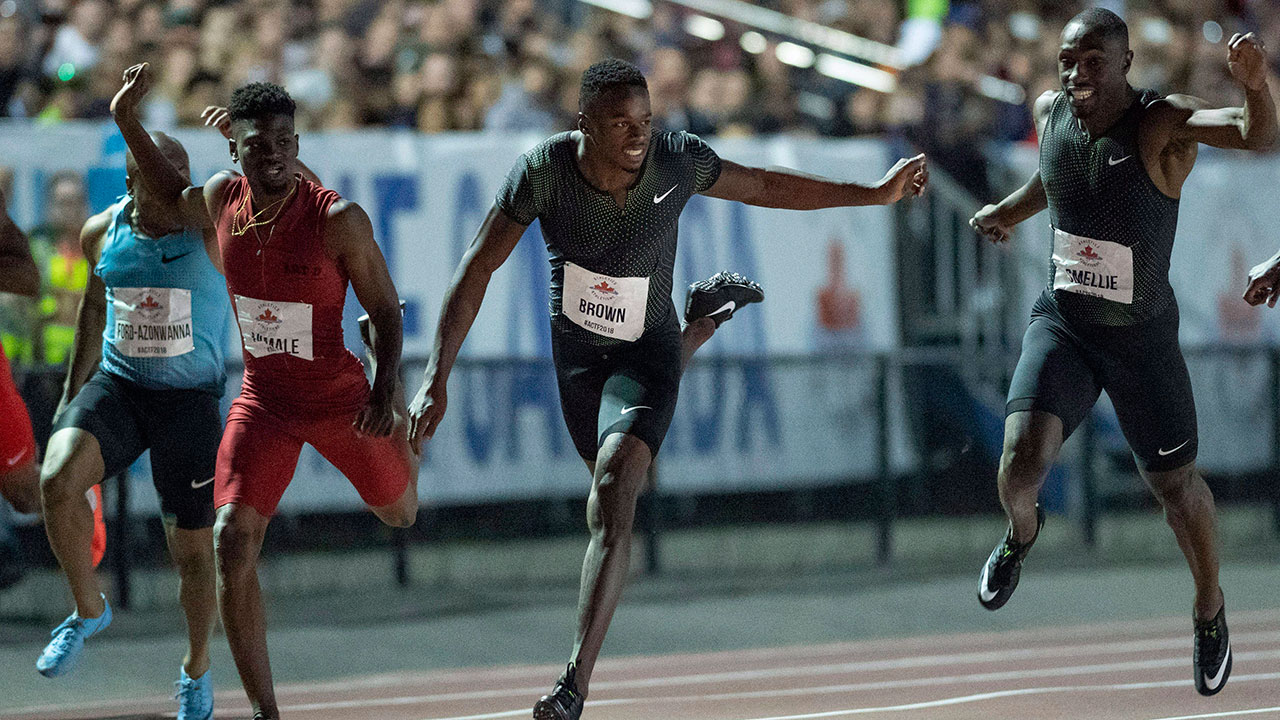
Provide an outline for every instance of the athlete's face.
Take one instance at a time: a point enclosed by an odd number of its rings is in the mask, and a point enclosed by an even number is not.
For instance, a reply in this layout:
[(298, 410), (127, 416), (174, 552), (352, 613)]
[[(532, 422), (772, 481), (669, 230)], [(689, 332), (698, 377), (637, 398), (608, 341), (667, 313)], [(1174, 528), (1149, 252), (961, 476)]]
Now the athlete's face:
[(270, 194), (286, 192), (289, 188), (294, 163), (298, 153), (298, 137), (295, 132), (293, 118), (287, 115), (278, 114), (256, 119), (235, 121), (232, 126), (231, 154), (240, 164), (241, 168), (253, 187)]
[(647, 154), (652, 126), (652, 114), (649, 95), (646, 89), (630, 87), (605, 94), (593, 101), (579, 116), (579, 128), (586, 137), (594, 153), (607, 162), (627, 172), (634, 173), (639, 171)]
[(1059, 73), (1062, 90), (1069, 100), (1070, 108), (1076, 117), (1085, 119), (1101, 110), (1113, 110), (1127, 101), (1127, 75), (1133, 54), (1119, 38), (1105, 37), (1102, 32), (1085, 23), (1073, 21), (1064, 29), (1058, 60)]

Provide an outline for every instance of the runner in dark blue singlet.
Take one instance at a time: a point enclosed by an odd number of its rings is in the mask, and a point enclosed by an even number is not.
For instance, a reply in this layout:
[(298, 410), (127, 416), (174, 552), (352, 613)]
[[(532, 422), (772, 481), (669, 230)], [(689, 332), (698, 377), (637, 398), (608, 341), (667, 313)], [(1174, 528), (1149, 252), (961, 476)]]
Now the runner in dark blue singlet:
[(742, 304), (762, 298), (757, 289), (735, 278), (718, 277), (708, 286), (721, 291), (700, 299), (697, 285), (685, 312), (689, 324), (682, 330), (671, 296), (678, 219), (683, 206), (695, 193), (767, 207), (804, 209), (892, 203), (923, 190), (927, 175), (923, 156), (897, 162), (877, 185), (867, 187), (779, 169), (747, 168), (719, 158), (699, 137), (683, 132), (654, 131), (646, 80), (634, 66), (616, 59), (593, 64), (583, 75), (577, 130), (553, 136), (523, 155), (511, 171), (445, 298), (435, 345), (422, 387), (410, 408), (412, 441), (432, 436), (445, 410), (447, 377), (478, 310), (491, 274), (504, 262), (529, 224), (539, 218), (552, 263), (551, 318), (554, 355), (567, 425), (594, 479), (587, 507), (591, 537), (583, 567), (577, 635), (569, 666), (550, 694), (537, 702), (533, 715), (540, 720), (573, 720), (580, 716), (594, 664), (627, 578), (635, 503), (674, 411), (682, 364), (724, 318)]
[(1223, 688), (1232, 665), (1219, 576), (1213, 495), (1196, 469), (1197, 429), (1190, 379), (1178, 343), (1178, 308), (1168, 277), (1182, 184), (1194, 165), (1199, 142), (1217, 147), (1259, 150), (1272, 146), (1278, 130), (1266, 79), (1266, 60), (1261, 43), (1251, 34), (1231, 38), (1228, 63), (1232, 75), (1245, 91), (1245, 107), (1212, 109), (1203, 100), (1183, 95), (1161, 96), (1129, 87), (1126, 78), (1133, 56), (1124, 22), (1110, 11), (1095, 8), (1079, 14), (1064, 28), (1058, 61), (1062, 89), (1037, 99), (1035, 114), (1041, 140), (1040, 171), (1023, 187), (996, 205), (985, 206), (970, 223), (995, 241), (1006, 241), (1011, 227), (1048, 207), (1053, 231), (1049, 284), (1034, 306), (1008, 396), (1004, 446), (998, 481), (1000, 498), (1010, 521), (1009, 531), (983, 567), (978, 595), (982, 606), (994, 611), (1005, 604), (1018, 583), (1021, 565), (1045, 518), (1035, 499), (1064, 441), (1086, 416), (1103, 389), (1107, 390), (1143, 477), (1161, 503), (1195, 582), (1193, 671), (1197, 691), (1209, 696)]

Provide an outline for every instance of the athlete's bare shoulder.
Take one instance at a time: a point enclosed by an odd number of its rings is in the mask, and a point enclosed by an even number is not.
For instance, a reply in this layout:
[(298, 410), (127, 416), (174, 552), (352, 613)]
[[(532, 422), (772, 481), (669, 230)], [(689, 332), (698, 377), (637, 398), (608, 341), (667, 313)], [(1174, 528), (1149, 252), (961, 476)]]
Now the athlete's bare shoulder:
[(352, 248), (373, 241), (373, 230), (371, 221), (366, 212), (358, 203), (344, 198), (339, 198), (329, 208), (326, 215), (324, 234), (326, 247), (334, 254), (340, 256)]
[(241, 174), (233, 170), (228, 169), (216, 173), (207, 180), (202, 188), (203, 196), (211, 217), (215, 219), (222, 206), (222, 196), (229, 182), (239, 178)]
[(95, 263), (98, 258), (103, 238), (111, 224), (116, 206), (113, 206), (90, 217), (83, 225), (80, 234), (80, 242), (83, 254), (86, 258)]
[(1036, 125), (1037, 133), (1043, 137), (1044, 126), (1050, 115), (1053, 106), (1057, 99), (1062, 93), (1058, 90), (1051, 90), (1043, 93), (1033, 102), (1033, 119)]

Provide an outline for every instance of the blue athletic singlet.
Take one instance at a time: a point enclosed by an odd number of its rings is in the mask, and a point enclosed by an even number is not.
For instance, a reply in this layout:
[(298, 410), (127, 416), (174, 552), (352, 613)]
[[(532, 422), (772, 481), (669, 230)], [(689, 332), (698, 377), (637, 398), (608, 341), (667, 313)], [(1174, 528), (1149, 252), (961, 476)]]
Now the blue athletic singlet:
[(102, 244), (100, 258), (94, 270), (106, 286), (106, 324), (103, 335), (102, 370), (149, 389), (203, 389), (222, 395), (225, 383), (225, 354), (229, 339), (231, 312), (224, 279), (208, 258), (200, 230), (186, 230), (154, 239), (136, 232), (129, 221), (132, 199), (124, 196), (109, 209), (113, 217)]

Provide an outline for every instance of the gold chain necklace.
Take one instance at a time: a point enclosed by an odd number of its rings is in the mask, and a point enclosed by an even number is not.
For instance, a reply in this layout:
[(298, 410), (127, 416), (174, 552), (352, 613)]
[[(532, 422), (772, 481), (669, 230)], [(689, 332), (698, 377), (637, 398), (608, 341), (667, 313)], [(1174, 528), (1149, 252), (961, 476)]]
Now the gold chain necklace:
[[(249, 216), (247, 209), (251, 194), (251, 189), (247, 189), (245, 195), (240, 204), (233, 213), (231, 225), (231, 233), (235, 236), (242, 236), (251, 228), (262, 226), (275, 222), (283, 210), (284, 204), (296, 191), (298, 184), (296, 179), (288, 193), (283, 197)], [(271, 218), (263, 220), (257, 219), (275, 207), (276, 212)], [(246, 218), (240, 222), (241, 212), (245, 211)]]

